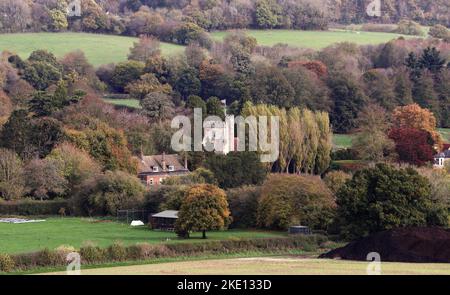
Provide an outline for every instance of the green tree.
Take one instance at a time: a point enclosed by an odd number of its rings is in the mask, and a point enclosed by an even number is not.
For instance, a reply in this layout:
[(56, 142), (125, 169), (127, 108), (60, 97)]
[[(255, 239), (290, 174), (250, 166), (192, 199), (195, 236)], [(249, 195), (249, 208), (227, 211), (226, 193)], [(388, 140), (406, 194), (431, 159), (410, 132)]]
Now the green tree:
[(202, 110), (202, 114), (207, 114), (207, 106), (205, 102), (201, 97), (194, 95), (190, 95), (188, 98), (186, 107), (187, 106), (190, 109), (200, 108)]
[(255, 4), (255, 12), (256, 22), (259, 28), (268, 29), (276, 27), (280, 24), (281, 14), (281, 8), (275, 1), (271, 0), (258, 0)]
[(331, 91), (331, 97), (334, 103), (330, 116), (334, 131), (340, 133), (345, 133), (358, 126), (356, 120), (358, 114), (362, 109), (366, 102), (366, 98), (357, 82), (348, 76), (339, 75), (335, 77), (330, 76), (328, 83)]
[(191, 187), (186, 193), (186, 195), (179, 212), (175, 227), (178, 234), (184, 237), (189, 237), (189, 233), (192, 231), (201, 231), (204, 239), (207, 239), (206, 231), (213, 230), (221, 230), (226, 228), (229, 224), (231, 219), (225, 192), (216, 186), (208, 184), (202, 184)]
[(115, 68), (112, 74), (111, 81), (111, 85), (116, 91), (123, 92), (125, 88), (129, 83), (139, 79), (143, 73), (144, 68), (144, 64), (140, 62), (131, 60), (126, 62), (119, 63)]
[(182, 70), (174, 85), (175, 90), (179, 92), (181, 96), (185, 99), (191, 95), (198, 95), (201, 90), (201, 82), (198, 76), (198, 71), (194, 68), (190, 67), (186, 67), (186, 68)]
[(345, 184), (337, 193), (338, 219), (344, 236), (351, 238), (363, 237), (369, 234), (398, 227), (447, 225), (447, 208), (432, 200), (430, 183), (425, 177), (421, 176), (412, 168), (400, 169), (384, 164), (378, 164), (373, 168), (369, 168), (356, 172), (352, 179)]
[(156, 121), (160, 123), (163, 121), (172, 117), (174, 112), (174, 106), (170, 97), (164, 93), (158, 92), (151, 92), (141, 101), (142, 113), (150, 119)]
[(207, 113), (208, 115), (217, 116), (223, 119), (225, 118), (225, 114), (224, 107), (221, 101), (216, 97), (209, 97), (206, 103)]
[(261, 184), (267, 176), (267, 170), (261, 162), (257, 153), (251, 152), (233, 152), (226, 155), (221, 155), (213, 154), (206, 159), (205, 166), (214, 173), (214, 175), (218, 182), (221, 188), (227, 188), (238, 187), (244, 185), (254, 185)]

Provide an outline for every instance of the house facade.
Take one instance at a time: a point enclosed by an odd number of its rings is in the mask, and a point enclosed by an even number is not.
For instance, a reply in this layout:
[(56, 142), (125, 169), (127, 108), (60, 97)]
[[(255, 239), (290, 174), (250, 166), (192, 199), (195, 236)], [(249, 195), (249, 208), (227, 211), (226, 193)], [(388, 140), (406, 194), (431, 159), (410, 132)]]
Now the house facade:
[(139, 178), (143, 183), (148, 188), (154, 187), (163, 184), (164, 180), (170, 177), (176, 176), (180, 176), (185, 175), (189, 173), (187, 166), (187, 162), (185, 159), (183, 165), (179, 155), (174, 154), (161, 154), (163, 155), (158, 155), (142, 156), (139, 158), (138, 175)]
[(444, 150), (440, 153), (434, 156), (434, 167), (439, 169), (444, 168), (446, 163), (449, 162), (450, 162), (450, 144), (446, 144), (445, 146), (444, 144)]

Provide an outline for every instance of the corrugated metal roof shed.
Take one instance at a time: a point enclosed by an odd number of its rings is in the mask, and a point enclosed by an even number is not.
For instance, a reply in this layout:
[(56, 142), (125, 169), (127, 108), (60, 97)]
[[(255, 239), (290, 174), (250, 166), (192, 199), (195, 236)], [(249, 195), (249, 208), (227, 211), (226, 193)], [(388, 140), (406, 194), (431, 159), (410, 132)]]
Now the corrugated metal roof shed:
[(178, 211), (174, 210), (167, 210), (156, 214), (152, 215), (152, 217), (159, 218), (170, 218), (177, 219), (178, 217)]

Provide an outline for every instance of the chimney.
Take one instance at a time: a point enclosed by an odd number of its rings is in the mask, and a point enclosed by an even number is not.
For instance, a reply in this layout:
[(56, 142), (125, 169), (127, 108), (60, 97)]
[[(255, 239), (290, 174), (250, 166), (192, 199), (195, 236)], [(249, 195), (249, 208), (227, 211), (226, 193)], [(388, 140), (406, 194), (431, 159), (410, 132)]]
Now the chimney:
[(166, 165), (165, 156), (165, 152), (163, 152), (162, 157), (162, 167), (163, 171), (166, 171)]

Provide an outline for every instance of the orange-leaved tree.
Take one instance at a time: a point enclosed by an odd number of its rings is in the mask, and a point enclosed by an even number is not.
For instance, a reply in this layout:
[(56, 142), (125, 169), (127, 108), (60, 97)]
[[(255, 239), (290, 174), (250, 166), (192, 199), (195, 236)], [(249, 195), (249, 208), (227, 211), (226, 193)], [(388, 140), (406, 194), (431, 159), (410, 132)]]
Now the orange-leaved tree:
[(221, 189), (214, 185), (208, 184), (199, 184), (191, 187), (186, 194), (178, 214), (178, 219), (176, 223), (176, 230), (179, 235), (188, 238), (191, 231), (201, 231), (203, 234), (203, 238), (206, 239), (206, 230), (221, 230), (227, 227), (231, 221), (230, 212), (228, 208), (228, 204), (225, 192)]

